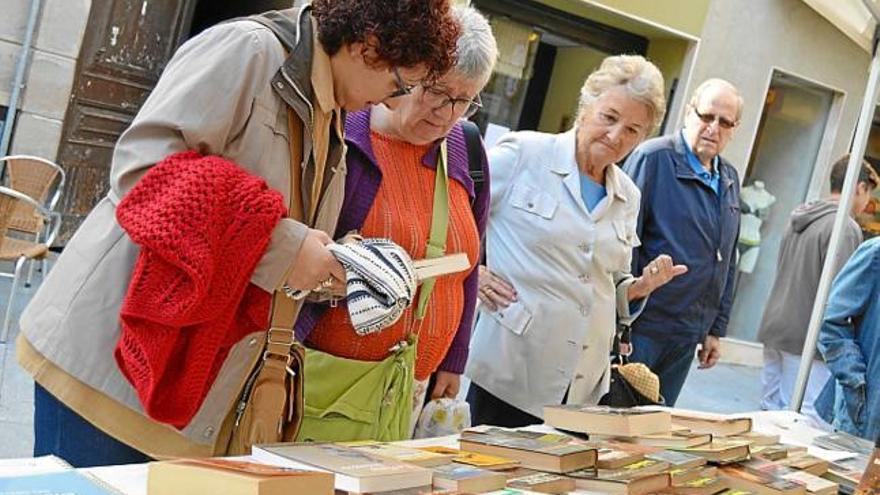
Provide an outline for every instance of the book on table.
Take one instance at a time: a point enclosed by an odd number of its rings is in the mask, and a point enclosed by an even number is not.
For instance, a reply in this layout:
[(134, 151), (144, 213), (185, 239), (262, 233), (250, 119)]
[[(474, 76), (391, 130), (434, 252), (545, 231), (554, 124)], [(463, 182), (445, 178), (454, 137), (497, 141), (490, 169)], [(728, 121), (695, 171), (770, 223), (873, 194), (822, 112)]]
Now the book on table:
[(585, 469), (565, 474), (574, 479), (577, 488), (592, 491), (603, 493), (631, 495), (640, 495), (652, 493), (668, 489), (671, 485), (671, 478), (669, 473), (644, 471), (624, 468), (614, 470), (592, 469)]
[(859, 468), (843, 464), (839, 462), (829, 462), (828, 471), (821, 476), (830, 481), (837, 483), (842, 487), (845, 488), (847, 493), (853, 492), (863, 476), (864, 470)]
[(669, 464), (671, 469), (687, 469), (700, 467), (706, 464), (707, 460), (703, 457), (685, 452), (670, 450), (659, 450), (659, 451), (647, 454), (646, 458), (662, 462)]
[(782, 475), (784, 479), (801, 484), (805, 487), (808, 494), (823, 495), (836, 495), (839, 491), (839, 484), (830, 481), (818, 476), (803, 471), (793, 470), (789, 473)]
[(435, 488), (447, 489), (463, 493), (481, 493), (504, 489), (507, 480), (504, 474), (471, 466), (453, 463), (433, 468), (433, 484)]
[(730, 487), (727, 479), (717, 476), (703, 476), (679, 483), (673, 481), (674, 491), (675, 495), (714, 495)]
[(88, 474), (71, 469), (55, 472), (45, 472), (37, 474), (0, 477), (0, 495), (50, 495), (54, 494), (73, 495), (122, 495), (122, 493)]
[(543, 440), (539, 437), (512, 436), (498, 433), (482, 433), (462, 437), (459, 441), (461, 450), (509, 458), (519, 461), (523, 467), (557, 473), (562, 473), (595, 466), (597, 455), (596, 449), (570, 442), (562, 442), (555, 439)]
[(690, 454), (699, 456), (705, 458), (707, 461), (719, 464), (726, 464), (747, 459), (750, 452), (748, 443), (741, 441), (730, 441), (719, 439), (715, 439), (711, 443), (699, 446), (670, 450), (680, 450)]
[(528, 492), (547, 493), (555, 494), (560, 493), (566, 493), (576, 489), (575, 479), (561, 475), (524, 469), (516, 469), (515, 471), (507, 476), (506, 485), (509, 488), (524, 490)]
[(252, 449), (252, 457), (260, 462), (291, 467), (309, 466), (334, 473), (336, 489), (356, 493), (380, 492), (430, 486), (432, 482), (433, 472), (429, 469), (373, 455), (364, 451), (329, 443), (299, 444), (289, 443), (255, 445)]
[(520, 466), (520, 462), (516, 460), (512, 459), (473, 452), (469, 452), (451, 448), (439, 446), (429, 446), (427, 447), (419, 447), (419, 449), (440, 454), (452, 456), (452, 462), (490, 470), (505, 470), (514, 468)]
[(602, 435), (591, 434), (589, 438), (599, 441), (609, 441), (625, 442), (649, 446), (659, 447), (665, 449), (695, 447), (701, 445), (709, 444), (712, 440), (712, 434), (696, 433), (685, 430), (677, 430), (666, 433), (652, 434), (628, 437), (624, 436)]
[(487, 435), (520, 438), (538, 440), (545, 444), (554, 443), (569, 443), (576, 440), (573, 436), (566, 434), (541, 431), (536, 431), (519, 428), (506, 428), (483, 425), (467, 428), (460, 433), (459, 437), (464, 439), (477, 438), (481, 438)]
[(783, 479), (773, 475), (752, 469), (748, 469), (740, 465), (734, 464), (720, 467), (719, 472), (722, 477), (726, 478), (732, 488), (752, 491), (760, 495), (806, 495), (806, 490), (804, 486), (795, 482)]
[(604, 406), (588, 406), (571, 404), (544, 406), (544, 417), (545, 423), (559, 429), (591, 434), (623, 436), (635, 436), (647, 434), (662, 433), (670, 431), (671, 425), (671, 414), (665, 411), (645, 410), (637, 408), (615, 408)]
[(732, 436), (745, 434), (752, 431), (752, 419), (748, 417), (735, 416), (677, 409), (669, 409), (672, 415), (672, 422), (674, 425), (686, 428), (695, 433), (706, 433), (715, 436)]
[(350, 448), (363, 451), (377, 456), (424, 467), (433, 467), (448, 464), (453, 461), (454, 455), (447, 453), (434, 452), (423, 449), (408, 447), (386, 442), (368, 441), (355, 441), (353, 442), (337, 442), (337, 444)]
[(596, 467), (603, 469), (616, 469), (645, 459), (649, 452), (655, 452), (661, 450), (649, 447), (647, 448), (633, 444), (628, 444), (620, 442), (607, 441), (605, 442), (597, 442), (585, 443), (585, 445), (594, 446), (597, 450), (597, 458)]
[(769, 445), (752, 445), (750, 448), (750, 453), (754, 456), (758, 456), (768, 460), (775, 461), (783, 459), (793, 454), (801, 454), (806, 453), (806, 447), (783, 444), (773, 444)]
[(814, 475), (821, 476), (827, 472), (830, 464), (825, 460), (806, 453), (795, 453), (789, 455), (787, 458), (776, 461), (779, 463), (795, 469), (807, 472)]
[(731, 440), (737, 440), (748, 441), (753, 446), (772, 445), (780, 443), (780, 435), (776, 434), (768, 434), (752, 431), (726, 437)]
[(832, 482), (812, 474), (794, 469), (780, 463), (774, 462), (760, 458), (754, 458), (738, 463), (738, 466), (748, 471), (794, 482), (803, 485), (806, 489), (807, 493), (822, 495), (832, 495), (836, 494), (839, 488), (838, 484)]
[(305, 493), (319, 495), (334, 495), (334, 477), (331, 473), (320, 471), (289, 468), (236, 460), (212, 459), (184, 459), (151, 463), (148, 467), (148, 495), (202, 495), (208, 493), (221, 493), (225, 495), (285, 495), (291, 493)]
[(714, 478), (718, 476), (716, 466), (702, 466), (687, 468), (670, 468), (669, 473), (672, 479), (673, 486), (674, 485), (682, 484), (695, 479), (702, 478)]

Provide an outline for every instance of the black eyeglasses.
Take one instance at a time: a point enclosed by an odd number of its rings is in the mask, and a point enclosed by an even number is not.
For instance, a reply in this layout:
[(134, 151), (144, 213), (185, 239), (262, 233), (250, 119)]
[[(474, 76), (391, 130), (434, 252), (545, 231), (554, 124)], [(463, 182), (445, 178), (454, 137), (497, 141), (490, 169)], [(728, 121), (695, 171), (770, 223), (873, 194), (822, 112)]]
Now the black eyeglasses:
[(462, 118), (468, 118), (474, 115), (483, 108), (479, 93), (470, 99), (453, 97), (445, 91), (435, 86), (423, 86), (423, 96), (427, 96), (431, 99), (438, 102), (434, 109), (441, 109), (450, 106), (453, 114), (465, 107)]
[(704, 114), (699, 112), (696, 107), (692, 107), (695, 114), (704, 124), (710, 125), (717, 120), (719, 126), (725, 129), (731, 129), (735, 127), (738, 122), (730, 120), (724, 117), (709, 113)]
[(410, 94), (415, 86), (414, 84), (408, 84), (404, 81), (397, 68), (393, 66), (392, 72), (395, 77), (395, 82), (398, 88), (398, 89), (390, 94), (387, 98), (394, 98)]

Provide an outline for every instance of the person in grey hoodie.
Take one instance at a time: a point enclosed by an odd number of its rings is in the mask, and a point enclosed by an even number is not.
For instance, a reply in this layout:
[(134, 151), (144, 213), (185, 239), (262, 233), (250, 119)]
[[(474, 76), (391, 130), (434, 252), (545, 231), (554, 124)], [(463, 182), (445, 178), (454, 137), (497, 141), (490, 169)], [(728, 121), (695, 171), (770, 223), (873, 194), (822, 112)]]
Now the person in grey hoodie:
[[(783, 236), (778, 256), (776, 278), (762, 320), (757, 339), (764, 344), (762, 380), (763, 388), (762, 409), (786, 409), (790, 403), (815, 297), (828, 248), (849, 158), (847, 154), (834, 163), (830, 177), (831, 194), (828, 198), (801, 205), (792, 212), (789, 224)], [(801, 412), (815, 420), (820, 419), (812, 405), (830, 375), (825, 363), (817, 359), (813, 364)], [(865, 209), (878, 182), (877, 175), (867, 162), (863, 160), (850, 214), (854, 217)], [(844, 228), (842, 241), (834, 263), (835, 275), (862, 241), (862, 233), (854, 219), (850, 218)]]

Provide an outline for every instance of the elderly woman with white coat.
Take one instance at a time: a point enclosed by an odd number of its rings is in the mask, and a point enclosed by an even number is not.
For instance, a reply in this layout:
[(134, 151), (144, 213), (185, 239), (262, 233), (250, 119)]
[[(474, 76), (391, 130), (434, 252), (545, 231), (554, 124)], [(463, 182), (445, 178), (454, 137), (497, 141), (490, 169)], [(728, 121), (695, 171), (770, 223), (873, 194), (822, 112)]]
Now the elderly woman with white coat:
[(629, 275), (632, 248), (640, 243), (635, 231), (641, 192), (616, 165), (661, 122), (665, 106), (663, 77), (657, 68), (640, 56), (609, 56), (584, 82), (574, 129), (560, 134), (517, 132), (505, 135), (489, 153), (491, 194), (490, 217), (487, 235), (487, 268), (480, 273), (480, 313), (472, 341), (466, 374), (472, 381), (468, 396), (474, 424), (518, 426), (541, 422), (543, 405), (571, 403), (596, 404), (609, 388), (610, 353), (618, 319), (624, 323), (636, 318), (647, 295), (687, 269), (664, 254), (651, 262), (641, 277)]

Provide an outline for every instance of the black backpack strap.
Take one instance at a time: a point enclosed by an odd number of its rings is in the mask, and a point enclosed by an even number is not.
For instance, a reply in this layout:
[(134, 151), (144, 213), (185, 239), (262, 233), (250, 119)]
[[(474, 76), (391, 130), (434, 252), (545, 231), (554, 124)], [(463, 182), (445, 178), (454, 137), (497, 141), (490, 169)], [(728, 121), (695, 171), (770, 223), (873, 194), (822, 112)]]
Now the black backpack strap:
[(462, 120), (461, 123), (464, 135), (468, 158), (469, 174), (473, 182), (474, 188), (474, 198), (476, 199), (481, 193), (485, 180), (482, 164), (482, 157), (481, 134), (478, 126), (473, 122), (466, 120)]

